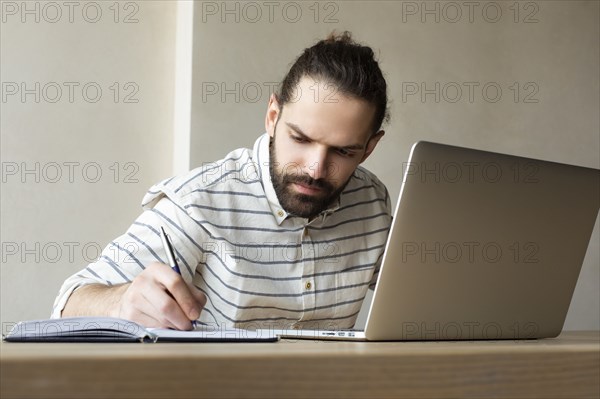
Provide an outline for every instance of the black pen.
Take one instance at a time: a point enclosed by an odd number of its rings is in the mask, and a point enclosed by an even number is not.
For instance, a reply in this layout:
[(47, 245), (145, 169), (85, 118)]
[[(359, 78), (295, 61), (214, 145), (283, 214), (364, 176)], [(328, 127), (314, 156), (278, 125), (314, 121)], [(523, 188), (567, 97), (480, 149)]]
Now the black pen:
[[(165, 232), (163, 227), (161, 225), (161, 238), (163, 245), (164, 249), (166, 253), (169, 265), (174, 271), (181, 275), (181, 272), (177, 262), (175, 256), (172, 243), (169, 236)], [(195, 328), (197, 325), (197, 320), (191, 320), (192, 324)]]
[(169, 236), (165, 232), (163, 227), (161, 225), (161, 237), (163, 246), (166, 253), (169, 266), (176, 272), (181, 276), (181, 272), (177, 262), (175, 258), (173, 247)]

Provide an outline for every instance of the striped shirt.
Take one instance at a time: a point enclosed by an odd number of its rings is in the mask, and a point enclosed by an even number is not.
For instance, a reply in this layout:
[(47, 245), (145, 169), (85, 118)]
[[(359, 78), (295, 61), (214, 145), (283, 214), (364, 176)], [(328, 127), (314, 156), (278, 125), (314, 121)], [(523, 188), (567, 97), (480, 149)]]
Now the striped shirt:
[(55, 301), (52, 317), (59, 317), (70, 294), (80, 286), (96, 283), (111, 285), (129, 282), (149, 264), (156, 261), (167, 263), (159, 233), (161, 225), (171, 237), (183, 278), (203, 292), (209, 299), (199, 319), (200, 323), (223, 325), (241, 328), (351, 328), (355, 322), (368, 288), (374, 288), (392, 218), (389, 195), (386, 188), (372, 173), (361, 167), (357, 168), (335, 204), (311, 220), (287, 214), (280, 205), (271, 182), (269, 170), (269, 135), (263, 134), (256, 141), (253, 149), (237, 149), (219, 161), (201, 166), (185, 174), (167, 179), (151, 187), (142, 200), (143, 212), (125, 233), (107, 245), (98, 259), (65, 281)]

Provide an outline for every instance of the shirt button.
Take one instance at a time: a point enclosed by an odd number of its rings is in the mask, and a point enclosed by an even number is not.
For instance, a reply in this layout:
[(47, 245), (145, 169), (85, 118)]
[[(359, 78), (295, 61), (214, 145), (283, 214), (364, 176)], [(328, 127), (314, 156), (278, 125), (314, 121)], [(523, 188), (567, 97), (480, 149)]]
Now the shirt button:
[(306, 282), (305, 286), (306, 290), (310, 290), (312, 288), (312, 284), (309, 280), (308, 282)]
[(278, 210), (277, 213), (277, 214), (279, 217), (283, 217), (284, 216), (284, 212), (282, 210)]

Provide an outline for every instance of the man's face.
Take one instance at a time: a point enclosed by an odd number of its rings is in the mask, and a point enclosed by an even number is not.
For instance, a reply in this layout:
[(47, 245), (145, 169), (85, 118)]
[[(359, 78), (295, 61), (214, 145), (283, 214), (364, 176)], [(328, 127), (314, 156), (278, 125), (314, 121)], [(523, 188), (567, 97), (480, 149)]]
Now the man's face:
[(372, 135), (370, 130), (375, 111), (375, 107), (365, 101), (339, 93), (336, 88), (324, 82), (317, 82), (306, 76), (299, 82), (294, 98), (281, 110), (275, 96), (271, 96), (266, 119), (266, 128), (271, 137), (270, 154), (270, 169), (272, 182), (281, 205), (288, 213), (305, 218), (313, 218), (332, 204), (338, 198), (356, 167), (368, 157), (383, 134), (383, 130)]

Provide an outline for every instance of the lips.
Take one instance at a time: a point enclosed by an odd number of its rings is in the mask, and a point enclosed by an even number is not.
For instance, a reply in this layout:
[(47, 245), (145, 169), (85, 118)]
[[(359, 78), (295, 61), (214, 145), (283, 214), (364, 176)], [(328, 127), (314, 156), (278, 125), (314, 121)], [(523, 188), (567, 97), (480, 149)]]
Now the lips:
[(324, 189), (313, 185), (308, 185), (300, 183), (293, 183), (295, 190), (299, 193), (306, 195), (317, 195), (323, 193)]

